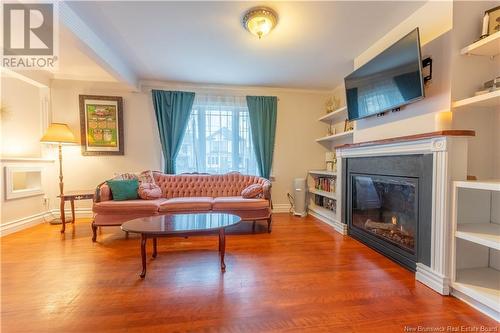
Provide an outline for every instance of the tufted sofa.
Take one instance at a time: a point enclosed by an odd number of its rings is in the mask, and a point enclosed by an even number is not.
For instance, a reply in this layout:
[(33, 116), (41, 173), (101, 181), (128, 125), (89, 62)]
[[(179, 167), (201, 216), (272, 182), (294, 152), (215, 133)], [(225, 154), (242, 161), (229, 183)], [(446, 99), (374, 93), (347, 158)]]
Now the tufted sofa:
[[(266, 220), (268, 225), (268, 232), (271, 232), (271, 181), (261, 177), (245, 175), (235, 172), (220, 175), (200, 174), (167, 175), (160, 172), (153, 172), (154, 181), (162, 189), (162, 198), (153, 200), (141, 200), (143, 199), (120, 201), (114, 201), (101, 195), (101, 190), (106, 183), (101, 184), (97, 187), (93, 207), (94, 219), (92, 223), (93, 236), (92, 240), (96, 241), (97, 227), (110, 226), (119, 226), (125, 221), (140, 217), (179, 212), (204, 212), (213, 211), (230, 213), (240, 216), (242, 220), (254, 222), (260, 220)], [(262, 198), (244, 199), (241, 195), (242, 190), (252, 184), (262, 184), (264, 192)]]

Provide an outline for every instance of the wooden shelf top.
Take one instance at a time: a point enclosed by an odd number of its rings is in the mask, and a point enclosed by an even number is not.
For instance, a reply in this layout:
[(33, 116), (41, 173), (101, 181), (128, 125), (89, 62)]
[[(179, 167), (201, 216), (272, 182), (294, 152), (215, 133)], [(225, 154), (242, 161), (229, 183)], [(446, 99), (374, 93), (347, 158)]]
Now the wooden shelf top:
[(471, 130), (445, 130), (441, 131), (438, 131), (419, 134), (406, 136), (396, 137), (384, 139), (363, 142), (357, 143), (347, 144), (336, 146), (335, 149), (342, 149), (349, 148), (362, 147), (376, 145), (390, 144), (393, 143), (418, 140), (444, 136), (475, 136), (475, 131)]

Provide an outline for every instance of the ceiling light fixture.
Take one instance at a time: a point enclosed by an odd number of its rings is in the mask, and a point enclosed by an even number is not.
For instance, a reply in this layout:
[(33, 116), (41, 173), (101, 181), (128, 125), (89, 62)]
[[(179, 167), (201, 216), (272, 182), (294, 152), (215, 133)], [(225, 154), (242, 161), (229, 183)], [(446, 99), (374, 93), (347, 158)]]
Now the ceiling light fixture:
[(278, 21), (278, 17), (275, 11), (267, 7), (258, 7), (250, 9), (246, 12), (243, 18), (243, 27), (251, 33), (259, 37), (259, 39), (263, 36), (268, 34), (276, 25)]

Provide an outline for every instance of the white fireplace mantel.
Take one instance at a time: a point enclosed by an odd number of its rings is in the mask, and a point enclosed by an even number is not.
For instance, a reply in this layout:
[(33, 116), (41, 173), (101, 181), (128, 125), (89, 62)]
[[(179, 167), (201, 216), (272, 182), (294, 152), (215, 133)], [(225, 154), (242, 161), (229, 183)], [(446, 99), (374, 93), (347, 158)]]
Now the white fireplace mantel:
[[(450, 278), (451, 228), (451, 208), (452, 182), (456, 180), (465, 180), (467, 176), (467, 138), (475, 134), (471, 131), (444, 131), (413, 136), (355, 144), (341, 146), (336, 148), (339, 174), (342, 174), (343, 158), (349, 158), (398, 155), (433, 154), (432, 204), (431, 241), (431, 262), (430, 267), (421, 263), (417, 263), (415, 279), (441, 294), (448, 295), (450, 291)], [(338, 207), (344, 208), (342, 203), (338, 201)], [(342, 184), (336, 186), (344, 191)]]

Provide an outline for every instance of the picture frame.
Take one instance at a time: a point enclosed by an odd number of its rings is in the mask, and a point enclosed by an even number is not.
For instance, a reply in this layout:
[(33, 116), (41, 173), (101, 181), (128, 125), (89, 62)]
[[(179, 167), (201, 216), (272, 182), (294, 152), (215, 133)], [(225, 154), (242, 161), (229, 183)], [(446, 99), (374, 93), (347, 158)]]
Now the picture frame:
[(124, 155), (124, 141), (123, 118), (123, 97), (115, 96), (79, 95), (81, 142), (82, 156), (88, 156), (111, 155)]
[(490, 35), (500, 32), (500, 6), (497, 6), (486, 11), (484, 15), (488, 15), (488, 30), (487, 34)]

